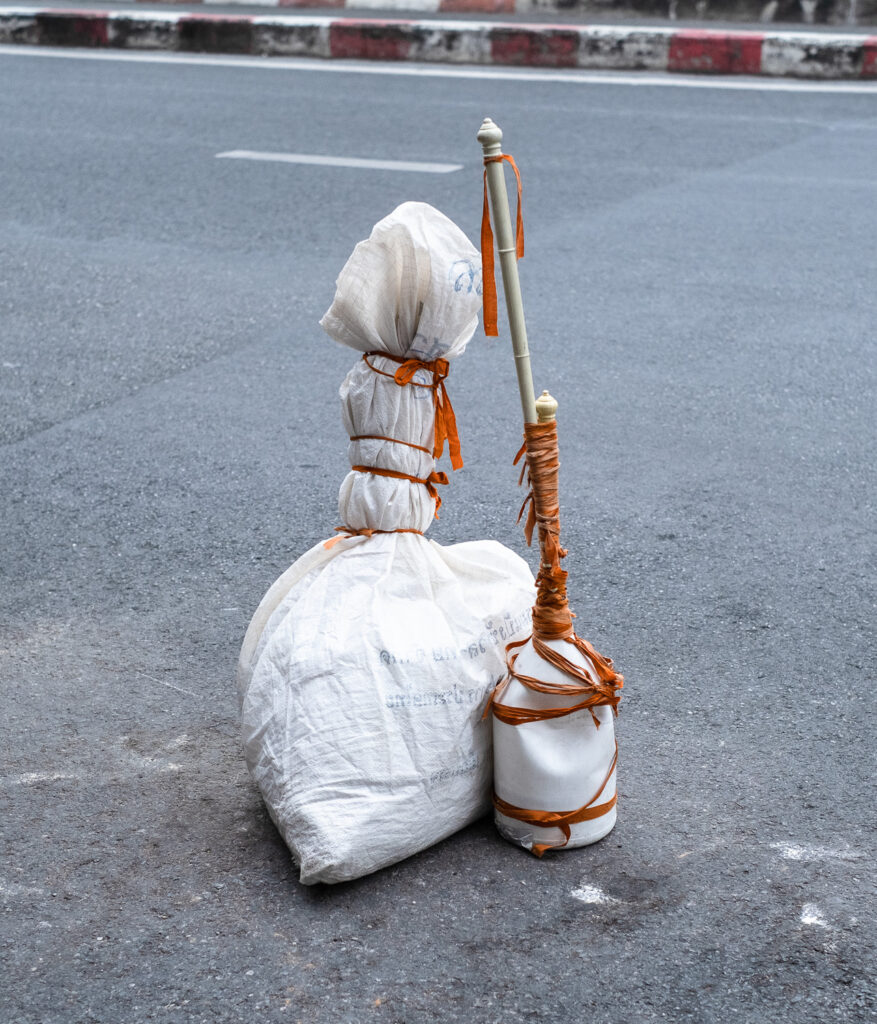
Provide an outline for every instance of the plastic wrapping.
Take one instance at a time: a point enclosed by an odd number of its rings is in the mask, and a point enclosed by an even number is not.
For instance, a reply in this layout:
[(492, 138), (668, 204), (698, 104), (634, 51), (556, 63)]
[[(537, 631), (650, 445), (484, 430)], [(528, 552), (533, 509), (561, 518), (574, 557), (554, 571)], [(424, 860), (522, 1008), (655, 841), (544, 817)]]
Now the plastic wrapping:
[[(528, 634), (534, 592), (532, 575), (524, 560), (493, 540), (443, 547), (414, 532), (379, 532), (369, 536), (345, 536), (317, 544), (280, 577), (261, 602), (244, 641), (238, 671), (243, 741), (247, 762), (273, 818), (300, 865), (301, 882), (336, 882), (355, 878), (412, 855), (466, 825), (489, 809), (492, 774), (490, 723), (482, 721), (483, 708), (496, 682), (504, 675), (504, 645)], [(342, 415), (351, 440), (350, 464), (397, 473), (398, 477), (352, 469), (341, 485), (339, 504), (342, 523), (351, 531), (426, 531), (434, 518), (436, 500), (423, 481), (435, 472), (433, 449), (437, 411), (447, 399), (436, 398), (435, 373), (419, 367), (405, 384), (395, 378), (401, 360), (452, 360), (463, 351), (477, 324), (479, 256), (463, 233), (439, 212), (424, 204), (406, 203), (378, 224), (368, 240), (359, 244), (339, 277), (335, 300), (321, 323), (332, 338), (364, 353), (389, 353), (396, 361), (375, 354), (357, 362), (341, 386)]]

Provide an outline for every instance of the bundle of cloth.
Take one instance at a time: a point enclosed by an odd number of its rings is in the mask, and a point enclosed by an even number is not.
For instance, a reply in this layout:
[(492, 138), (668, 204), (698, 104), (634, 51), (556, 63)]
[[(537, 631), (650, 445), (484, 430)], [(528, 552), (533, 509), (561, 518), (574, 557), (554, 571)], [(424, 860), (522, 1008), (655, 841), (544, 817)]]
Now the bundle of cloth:
[(525, 561), (496, 541), (484, 540), (441, 546), (425, 536), (437, 513), (447, 475), (435, 469), (446, 445), (453, 469), (462, 466), (460, 443), (445, 379), (475, 331), (480, 303), (480, 255), (457, 226), (429, 204), (405, 203), (377, 224), (368, 239), (358, 244), (337, 280), (336, 296), (320, 324), (332, 339), (362, 353), (340, 387), (343, 420), (349, 436), (350, 470), (338, 495), (341, 527), (298, 559), (271, 587), (256, 611), (243, 643), (238, 669), (243, 744), (247, 762), (272, 817), (298, 863), (303, 883), (338, 882), (357, 878), (414, 854), (469, 824), (490, 809), (492, 785), (491, 729), (482, 716), (492, 690), (505, 674), (505, 647), (529, 635), (535, 581)]

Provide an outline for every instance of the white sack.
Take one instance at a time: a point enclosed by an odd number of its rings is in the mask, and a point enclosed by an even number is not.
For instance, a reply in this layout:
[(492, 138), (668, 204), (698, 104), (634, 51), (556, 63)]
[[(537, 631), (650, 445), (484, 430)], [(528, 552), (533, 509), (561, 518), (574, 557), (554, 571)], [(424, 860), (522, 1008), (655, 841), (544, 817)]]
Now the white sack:
[[(489, 809), (492, 776), (490, 726), (481, 716), (491, 690), (504, 673), (504, 645), (527, 634), (534, 595), (532, 574), (524, 561), (497, 542), (481, 541), (443, 547), (415, 533), (345, 537), (329, 548), (319, 543), (282, 575), (262, 601), (245, 638), (238, 671), (243, 741), (248, 764), (273, 818), (300, 865), (302, 882), (335, 882), (356, 878), (422, 850), (474, 820)], [(477, 325), (479, 255), (454, 223), (426, 204), (406, 203), (378, 224), (368, 240), (359, 244), (338, 279), (335, 301), (321, 323), (332, 337), (354, 349), (428, 361), (460, 355)], [(341, 386), (343, 421), (350, 435), (372, 434), (404, 440), (432, 450), (435, 417), (432, 392), (379, 375), (359, 359)], [(436, 507), (424, 484), (353, 471), (342, 482), (339, 504), (342, 524), (355, 529), (428, 529)], [(350, 443), (350, 465), (378, 466), (426, 479), (435, 466), (432, 456), (401, 444), (370, 440)], [(373, 365), (392, 375), (399, 365), (375, 355)], [(414, 380), (429, 382), (432, 374), (419, 369)]]

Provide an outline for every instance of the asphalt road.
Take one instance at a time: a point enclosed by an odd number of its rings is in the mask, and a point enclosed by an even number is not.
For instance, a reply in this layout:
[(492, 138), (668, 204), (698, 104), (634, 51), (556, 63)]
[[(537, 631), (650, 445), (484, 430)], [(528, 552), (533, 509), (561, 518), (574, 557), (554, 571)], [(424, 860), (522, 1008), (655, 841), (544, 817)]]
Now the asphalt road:
[[(513, 79), (262, 70), (248, 66), (38, 57), (0, 54), (0, 672), (4, 741), (0, 755), (0, 1019), (6, 1024), (301, 1021), (310, 1024), (722, 1021), (874, 1021), (874, 363), (877, 106), (868, 92), (669, 87)], [(527, 255), (521, 267), (536, 381), (560, 400), (563, 521), (577, 627), (624, 672), (618, 827), (600, 845), (537, 860), (500, 840), (488, 820), (397, 866), (347, 886), (304, 888), (246, 773), (237, 739), (233, 667), (249, 616), (275, 576), (336, 525), (336, 490), (347, 468), (336, 390), (353, 359), (317, 328), (345, 258), (374, 222), (406, 198), (431, 201), (477, 238), (481, 203), (480, 152), (474, 136), (485, 113), (501, 124), (524, 175)], [(519, 412), (509, 343), (476, 337), (449, 381), (465, 455), (432, 534), (441, 543), (492, 536), (524, 553), (512, 457), (520, 442)], [(215, 159), (233, 149), (463, 163), (463, 171), (438, 176)]]

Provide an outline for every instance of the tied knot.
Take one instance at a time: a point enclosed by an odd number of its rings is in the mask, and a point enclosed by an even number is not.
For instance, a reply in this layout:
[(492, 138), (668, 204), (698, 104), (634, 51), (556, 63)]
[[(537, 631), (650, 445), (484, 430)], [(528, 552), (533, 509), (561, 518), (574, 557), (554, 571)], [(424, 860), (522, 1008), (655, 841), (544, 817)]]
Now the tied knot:
[(445, 472), (441, 472), (433, 471), (425, 480), (425, 484), (428, 493), (436, 502), (436, 518), (438, 518), (437, 513), (442, 504), (441, 498), (436, 488), (436, 485), (449, 485), (449, 478)]
[(404, 361), (399, 367), (393, 376), (397, 384), (403, 386), (411, 383), (416, 373), (420, 370), (424, 370), (432, 374), (433, 379), (432, 386), (435, 387), (447, 378), (450, 366), (447, 359), (438, 359), (428, 362), (412, 358)]
[[(439, 358), (430, 362), (413, 358), (405, 359), (385, 352), (367, 352), (362, 358), (374, 373), (392, 378), (399, 386), (411, 386), (432, 389), (435, 420), (433, 456), (436, 460), (443, 455), (445, 441), (447, 441), (452, 468), (456, 470), (463, 467), (463, 462), (455, 415), (444, 383), (450, 368), (449, 360)], [(379, 369), (370, 362), (369, 357), (379, 356), (399, 364), (398, 369), (391, 374)], [(433, 376), (428, 384), (414, 379), (418, 370), (425, 370)]]
[(433, 471), (426, 477), (419, 477), (399, 471), (379, 467), (356, 464), (352, 466), (352, 470), (393, 479), (402, 479), (425, 486), (430, 497), (436, 502), (435, 517), (438, 518), (438, 511), (443, 503), (435, 485), (446, 485), (450, 482), (446, 473)]

